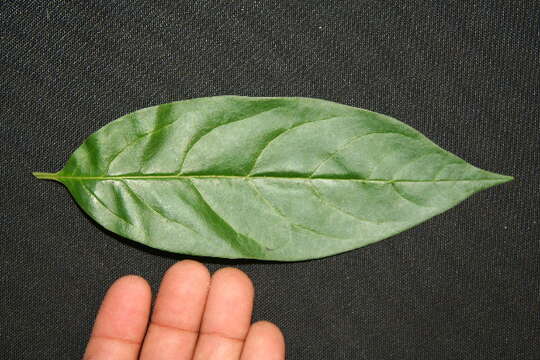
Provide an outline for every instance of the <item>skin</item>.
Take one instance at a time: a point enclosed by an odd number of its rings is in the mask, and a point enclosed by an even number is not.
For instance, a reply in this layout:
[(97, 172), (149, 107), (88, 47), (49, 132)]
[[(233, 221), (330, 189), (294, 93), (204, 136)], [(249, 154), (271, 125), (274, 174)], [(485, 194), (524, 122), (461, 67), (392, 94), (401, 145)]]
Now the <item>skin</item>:
[(151, 290), (146, 280), (138, 276), (130, 275), (118, 279), (109, 289), (99, 310), (83, 360), (164, 360), (211, 359), (230, 360), (285, 360), (285, 345), (282, 333), (274, 324), (263, 321), (251, 324), (251, 319), (254, 291), (253, 284), (246, 274), (235, 268), (225, 268), (218, 271), (211, 276), (205, 266), (195, 261), (186, 260), (173, 265), (164, 276), (151, 313)]

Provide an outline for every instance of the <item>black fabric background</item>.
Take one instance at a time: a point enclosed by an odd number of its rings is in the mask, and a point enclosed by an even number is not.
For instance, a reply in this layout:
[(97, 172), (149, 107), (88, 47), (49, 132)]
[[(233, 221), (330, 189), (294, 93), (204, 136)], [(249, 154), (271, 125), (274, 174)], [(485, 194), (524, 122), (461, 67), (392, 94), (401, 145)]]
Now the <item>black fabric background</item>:
[(61, 185), (32, 178), (31, 171), (57, 171), (87, 136), (109, 122), (136, 109), (176, 100), (215, 95), (286, 96), (318, 97), (391, 115), (421, 131), (439, 145), (481, 168), (517, 177), (515, 181), (480, 193), (451, 210), (397, 236), (351, 252), (319, 260), (280, 264), (202, 259), (213, 271), (229, 264), (250, 274), (257, 289), (254, 320), (267, 319), (281, 326), (287, 339), (288, 359), (540, 359), (539, 213), (540, 123), (540, 4), (534, 1), (130, 1), (2, 1), (0, 5), (1, 134), (0, 359), (76, 359), (82, 355), (96, 311), (106, 288), (119, 276), (130, 273), (145, 276), (156, 290), (163, 271), (183, 257), (148, 249), (105, 231), (84, 215)]

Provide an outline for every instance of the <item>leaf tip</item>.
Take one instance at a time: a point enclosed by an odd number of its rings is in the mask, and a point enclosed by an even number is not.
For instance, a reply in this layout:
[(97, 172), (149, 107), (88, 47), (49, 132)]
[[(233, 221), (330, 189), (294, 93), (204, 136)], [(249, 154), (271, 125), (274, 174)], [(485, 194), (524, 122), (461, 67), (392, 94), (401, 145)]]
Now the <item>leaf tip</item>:
[(497, 177), (493, 179), (492, 186), (504, 184), (514, 180), (514, 177), (500, 174), (497, 174)]
[(501, 181), (500, 184), (501, 184), (509, 182), (514, 180), (514, 177), (513, 176), (501, 175), (500, 176)]

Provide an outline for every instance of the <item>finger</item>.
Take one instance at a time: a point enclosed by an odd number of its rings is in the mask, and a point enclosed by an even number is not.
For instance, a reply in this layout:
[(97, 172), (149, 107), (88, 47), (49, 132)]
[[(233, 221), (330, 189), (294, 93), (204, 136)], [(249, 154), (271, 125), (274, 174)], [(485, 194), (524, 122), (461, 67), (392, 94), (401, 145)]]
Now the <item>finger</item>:
[(210, 274), (205, 266), (195, 261), (187, 260), (173, 265), (165, 274), (158, 293), (150, 323), (141, 354), (141, 360), (192, 359), (210, 282)]
[(224, 360), (238, 360), (250, 325), (254, 291), (251, 281), (246, 274), (239, 270), (231, 268), (225, 268), (215, 273), (212, 278), (198, 341), (195, 352), (194, 359), (199, 360), (211, 360), (215, 359)]
[(250, 328), (242, 351), (241, 360), (285, 360), (285, 345), (284, 338), (279, 328), (270, 322), (263, 321), (253, 324)]
[(145, 333), (150, 309), (151, 297), (151, 289), (145, 280), (137, 276), (130, 275), (118, 279), (108, 290), (98, 313), (91, 336), (83, 359), (99, 360), (104, 359), (127, 360), (133, 360), (137, 359), (142, 341)]

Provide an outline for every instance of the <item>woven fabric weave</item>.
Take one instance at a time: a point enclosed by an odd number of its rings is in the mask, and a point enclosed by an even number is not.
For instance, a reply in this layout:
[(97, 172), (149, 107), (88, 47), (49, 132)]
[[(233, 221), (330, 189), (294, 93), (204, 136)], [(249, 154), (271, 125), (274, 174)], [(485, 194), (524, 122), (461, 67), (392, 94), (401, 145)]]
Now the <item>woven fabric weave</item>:
[(276, 0), (236, 1), (14, 1), (0, 1), (0, 152), (1, 156), (0, 359), (76, 359), (82, 356), (97, 308), (106, 289), (119, 276), (132, 273), (146, 277), (156, 290), (165, 269), (185, 256), (154, 251), (110, 234), (84, 215), (61, 185), (32, 178), (31, 171), (57, 171), (87, 136), (109, 122), (136, 109), (177, 100), (213, 95), (298, 96), (322, 98), (391, 115), (421, 131), (442, 147), (481, 168), (516, 177), (514, 181), (477, 194), (455, 208), (408, 231), (364, 248), (319, 260), (291, 263), (269, 263), (202, 259), (213, 271), (224, 266), (236, 266), (251, 276), (256, 287), (255, 320), (268, 319), (281, 327), (286, 337), (288, 359), (540, 359), (540, 194), (540, 89), (540, 4), (536, 1), (280, 1)]

